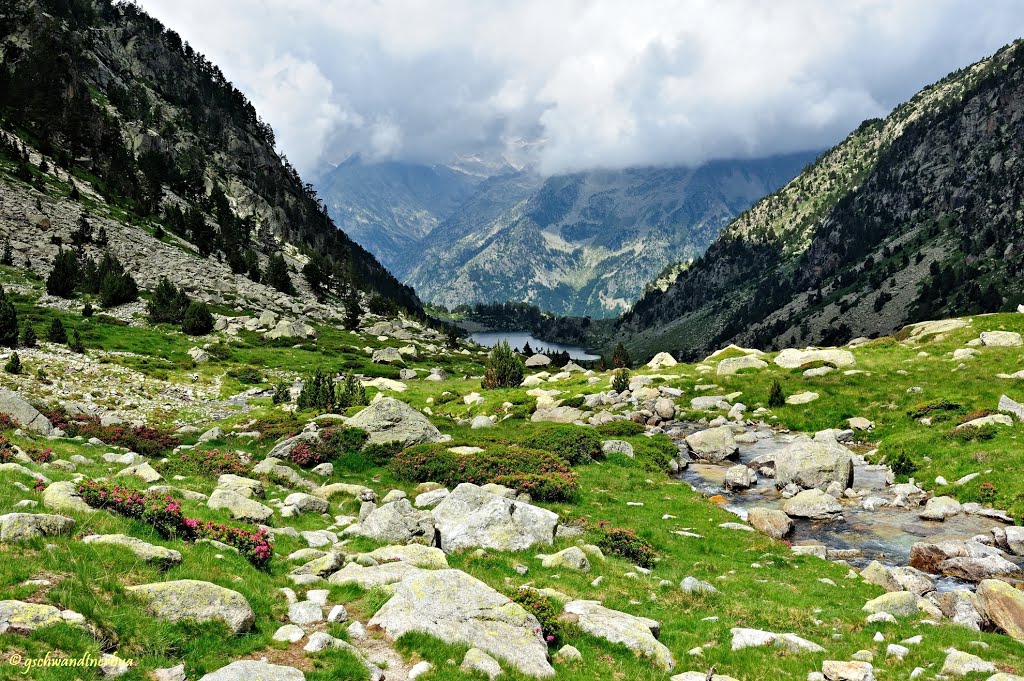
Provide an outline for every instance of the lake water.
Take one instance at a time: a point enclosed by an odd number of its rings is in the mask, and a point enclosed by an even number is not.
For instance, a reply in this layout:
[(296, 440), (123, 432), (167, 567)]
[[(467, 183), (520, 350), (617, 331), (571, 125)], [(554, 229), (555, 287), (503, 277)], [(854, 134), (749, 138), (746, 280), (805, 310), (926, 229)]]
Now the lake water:
[(513, 349), (521, 349), (528, 341), (534, 352), (567, 352), (572, 360), (594, 360), (599, 359), (598, 355), (588, 354), (584, 348), (539, 340), (526, 331), (499, 331), (497, 332), (480, 332), (471, 334), (472, 340), (486, 347), (491, 347), (506, 340)]

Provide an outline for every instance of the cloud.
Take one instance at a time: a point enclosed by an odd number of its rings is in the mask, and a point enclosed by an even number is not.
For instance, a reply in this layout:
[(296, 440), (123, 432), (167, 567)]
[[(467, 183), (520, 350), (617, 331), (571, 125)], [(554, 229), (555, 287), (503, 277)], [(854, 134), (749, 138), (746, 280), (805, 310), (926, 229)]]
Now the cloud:
[(493, 0), (430, 0), (143, 0), (141, 4), (221, 67), (275, 129), (281, 148), (305, 175), (351, 154), (433, 163), (450, 161), (456, 154), (503, 155), (536, 162), (544, 172), (654, 164), (696, 164), (712, 158), (752, 157), (830, 146), (868, 117), (881, 116), (925, 85), (992, 52), (1014, 39), (1024, 22), (1024, 4), (1011, 0), (852, 0), (841, 3), (741, 0), (651, 0), (629, 4), (611, 0)]

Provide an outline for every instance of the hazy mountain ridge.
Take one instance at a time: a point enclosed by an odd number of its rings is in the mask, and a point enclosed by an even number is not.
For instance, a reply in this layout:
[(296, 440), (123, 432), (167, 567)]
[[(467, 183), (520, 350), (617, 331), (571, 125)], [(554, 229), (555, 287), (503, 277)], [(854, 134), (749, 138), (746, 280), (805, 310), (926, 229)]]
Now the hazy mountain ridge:
[[(427, 300), (450, 307), (465, 303), (516, 300), (533, 303), (561, 314), (609, 316), (625, 308), (642, 293), (643, 287), (671, 262), (698, 256), (727, 222), (761, 196), (779, 186), (814, 157), (807, 153), (769, 159), (711, 163), (696, 169), (674, 168), (640, 168), (617, 171), (602, 170), (548, 178), (527, 196), (531, 178), (525, 172), (499, 180), (491, 188), (512, 189), (482, 211), (471, 201), (429, 234), (404, 278)], [(512, 207), (495, 214), (503, 201), (515, 202)]]
[(1022, 253), (1019, 214), (1022, 65), (1017, 43), (927, 88), (882, 120), (869, 120), (780, 191), (764, 199), (725, 229), (717, 241), (665, 290), (652, 289), (616, 324), (615, 331), (643, 354), (665, 349), (695, 355), (731, 341), (768, 347), (806, 343), (837, 342), (855, 336), (892, 332), (907, 322), (931, 316), (1007, 309), (1019, 302)]

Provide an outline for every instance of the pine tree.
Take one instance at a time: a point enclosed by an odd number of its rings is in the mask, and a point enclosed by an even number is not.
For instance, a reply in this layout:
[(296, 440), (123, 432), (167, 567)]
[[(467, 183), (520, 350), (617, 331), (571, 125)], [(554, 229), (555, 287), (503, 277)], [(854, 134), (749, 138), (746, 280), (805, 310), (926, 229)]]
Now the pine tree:
[(18, 329), (17, 310), (8, 298), (4, 289), (0, 286), (0, 346), (4, 346), (13, 348), (18, 346)]
[(773, 408), (780, 407), (785, 405), (785, 397), (780, 383), (777, 379), (773, 379), (769, 389), (768, 406)]
[(86, 302), (82, 310), (82, 316), (86, 318), (92, 317), (94, 313), (94, 308), (90, 302)]
[(213, 330), (214, 324), (214, 320), (205, 303), (203, 302), (191, 302), (184, 314), (181, 325), (182, 331), (187, 334), (196, 336), (208, 334)]
[(66, 344), (68, 340), (66, 330), (60, 319), (55, 317), (48, 328), (47, 335), (47, 340), (52, 343), (62, 344)]
[(180, 324), (184, 317), (185, 312), (191, 302), (183, 289), (176, 288), (166, 277), (162, 277), (154, 289), (150, 299), (147, 304), (147, 310), (151, 323), (169, 323)]
[(628, 390), (630, 382), (630, 373), (627, 369), (623, 368), (615, 372), (612, 382), (612, 390), (617, 393), (620, 393)]
[(21, 374), (23, 369), (18, 352), (13, 352), (10, 357), (4, 368), (7, 373), (14, 374)]
[(337, 407), (344, 409), (354, 406), (360, 406), (369, 404), (368, 399), (365, 389), (359, 380), (354, 374), (350, 372), (346, 376), (344, 382), (338, 386)]
[(522, 360), (512, 350), (506, 340), (492, 348), (488, 359), (482, 384), (485, 389), (491, 389), (517, 387), (523, 382), (524, 368)]
[(98, 267), (98, 273), (100, 282), (99, 291), (101, 306), (108, 308), (134, 301), (138, 296), (138, 287), (133, 277), (125, 271), (124, 267), (116, 257), (106, 252)]
[(319, 369), (305, 378), (296, 403), (299, 410), (314, 409), (322, 413), (332, 411), (336, 400), (335, 390), (332, 377)]
[(347, 292), (345, 298), (345, 306), (344, 325), (347, 330), (354, 331), (358, 329), (363, 313), (359, 292), (356, 288), (350, 287)]
[(21, 345), (28, 348), (34, 348), (37, 344), (37, 337), (32, 325), (26, 322), (21, 337)]
[(68, 341), (68, 347), (73, 351), (80, 354), (85, 354), (85, 348), (78, 330), (74, 329), (70, 338)]
[(614, 351), (612, 357), (612, 365), (616, 368), (628, 368), (631, 364), (631, 359), (625, 345), (621, 342), (619, 342)]
[(2, 251), (0, 254), (0, 265), (11, 266), (13, 265), (13, 250), (9, 238), (5, 238), (3, 242)]
[(61, 249), (58, 253), (46, 281), (46, 291), (51, 295), (64, 298), (72, 298), (79, 282), (80, 269), (77, 256), (74, 251)]
[(269, 258), (266, 270), (263, 277), (264, 283), (282, 292), (294, 296), (295, 290), (289, 275), (287, 264), (282, 254), (275, 254)]

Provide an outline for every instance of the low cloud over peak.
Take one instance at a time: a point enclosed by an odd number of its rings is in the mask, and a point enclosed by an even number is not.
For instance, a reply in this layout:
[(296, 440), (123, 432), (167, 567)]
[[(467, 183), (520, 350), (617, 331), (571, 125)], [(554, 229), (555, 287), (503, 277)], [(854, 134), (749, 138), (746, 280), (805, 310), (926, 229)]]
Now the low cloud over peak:
[(544, 0), (395, 2), (384, 0), (142, 0), (142, 5), (220, 66), (274, 128), (281, 148), (305, 175), (357, 152), (365, 158), (437, 163), (468, 153), (537, 163), (543, 172), (656, 164), (693, 164), (714, 158), (754, 157), (830, 146), (866, 118), (883, 115), (925, 85), (992, 52), (1024, 33), (1024, 4), (1008, 0), (979, 3), (966, 0), (866, 0), (839, 3), (671, 0), (626, 4), (610, 0), (548, 2)]

